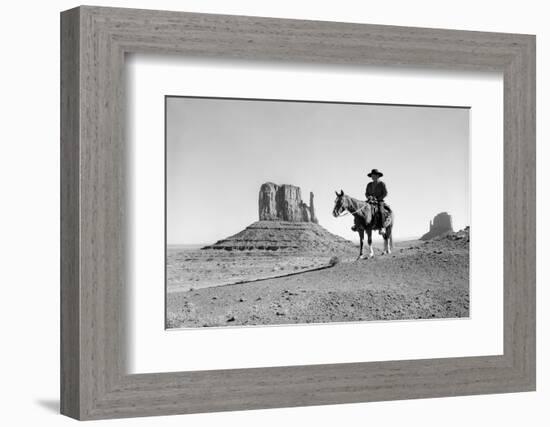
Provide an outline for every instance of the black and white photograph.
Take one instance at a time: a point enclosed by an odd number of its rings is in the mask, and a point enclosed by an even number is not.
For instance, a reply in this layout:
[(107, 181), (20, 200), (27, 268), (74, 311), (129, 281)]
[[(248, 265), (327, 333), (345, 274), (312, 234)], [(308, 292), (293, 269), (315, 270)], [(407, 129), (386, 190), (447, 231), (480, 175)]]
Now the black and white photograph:
[(343, 1), (104, 0), (85, 5), (71, 0), (37, 1), (3, 3), (2, 132), (2, 306), (3, 426), (74, 427), (76, 421), (103, 422), (106, 427), (286, 427), (300, 426), (461, 427), (486, 423), (499, 427), (547, 427), (550, 401), (550, 290), (550, 226), (550, 145), (550, 83), (550, 28), (546, 2), (463, 1), (453, 6), (433, 0), (379, 2)]
[(166, 148), (166, 328), (189, 328), (397, 320), (469, 317), (470, 303), (469, 262), (470, 232), (469, 123), (470, 111), (468, 107), (397, 105), (334, 102), (165, 96)]

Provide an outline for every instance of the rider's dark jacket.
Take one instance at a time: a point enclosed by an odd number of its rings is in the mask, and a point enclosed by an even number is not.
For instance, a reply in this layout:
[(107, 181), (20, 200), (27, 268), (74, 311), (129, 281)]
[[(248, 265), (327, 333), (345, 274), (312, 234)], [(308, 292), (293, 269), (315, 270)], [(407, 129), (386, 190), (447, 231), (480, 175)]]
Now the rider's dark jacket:
[(373, 181), (368, 183), (366, 190), (365, 195), (368, 200), (369, 196), (373, 196), (379, 201), (383, 201), (384, 199), (387, 195), (387, 190), (384, 182), (380, 181), (375, 182)]

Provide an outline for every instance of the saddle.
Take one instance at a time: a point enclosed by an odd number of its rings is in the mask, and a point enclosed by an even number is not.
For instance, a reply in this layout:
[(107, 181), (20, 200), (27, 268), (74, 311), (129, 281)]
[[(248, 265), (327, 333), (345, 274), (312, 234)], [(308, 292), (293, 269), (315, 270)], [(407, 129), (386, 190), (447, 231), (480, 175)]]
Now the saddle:
[[(375, 219), (375, 224), (374, 229), (380, 229), (382, 226), (382, 219), (380, 214), (379, 213), (379, 202), (376, 198), (371, 196), (366, 200), (372, 207), (373, 211), (373, 215)], [(390, 206), (384, 202), (384, 206), (386, 222), (389, 215), (392, 211)]]
[[(372, 197), (367, 198), (366, 202), (370, 204), (373, 208), (373, 212), (376, 214), (377, 213), (379, 208), (379, 204), (378, 200), (374, 197), (370, 196)], [(392, 211), (391, 207), (385, 202), (384, 203), (385, 210), (387, 213), (391, 213)]]

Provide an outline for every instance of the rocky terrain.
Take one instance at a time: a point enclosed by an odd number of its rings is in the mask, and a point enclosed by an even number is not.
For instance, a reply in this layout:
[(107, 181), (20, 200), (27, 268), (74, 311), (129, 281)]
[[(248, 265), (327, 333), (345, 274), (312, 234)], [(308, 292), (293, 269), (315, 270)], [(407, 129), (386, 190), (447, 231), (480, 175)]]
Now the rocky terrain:
[(167, 292), (170, 293), (238, 283), (246, 281), (253, 281), (297, 273), (327, 266), (332, 256), (338, 256), (342, 259), (354, 260), (357, 256), (357, 248), (351, 247), (336, 250), (318, 251), (313, 249), (308, 251), (288, 249), (270, 250), (245, 249), (241, 250), (203, 250), (191, 248), (168, 247), (167, 254)]
[[(375, 259), (352, 261), (352, 256), (344, 257), (331, 268), (294, 275), (246, 283), (181, 291), (169, 292), (167, 296), (167, 324), (169, 328), (193, 327), (340, 322), (375, 320), (456, 318), (469, 316), (469, 229), (424, 242), (412, 241), (397, 244), (393, 255), (381, 255), (381, 249), (377, 247)], [(237, 251), (236, 256), (245, 256), (246, 251)], [(325, 264), (326, 258), (320, 258)]]
[(223, 249), (228, 251), (235, 250), (250, 250), (254, 249), (275, 251), (291, 249), (296, 250), (344, 250), (352, 246), (351, 242), (339, 236), (332, 234), (318, 224), (310, 222), (264, 221), (258, 221), (250, 225), (240, 232), (234, 235), (221, 240), (210, 246), (207, 246), (203, 249)]
[(167, 328), (178, 328), (337, 322), (375, 320), (452, 318), (469, 317), (469, 229), (453, 234), (451, 216), (445, 212), (437, 215), (430, 223), (430, 230), (419, 240), (397, 243), (392, 255), (382, 255), (381, 246), (375, 249), (375, 259), (356, 261), (358, 248), (351, 242), (329, 232), (317, 223), (314, 205), (314, 194), (310, 193), (309, 205), (302, 201), (300, 187), (267, 183), (261, 185), (258, 200), (258, 220), (238, 233), (199, 249), (180, 246), (167, 248)]

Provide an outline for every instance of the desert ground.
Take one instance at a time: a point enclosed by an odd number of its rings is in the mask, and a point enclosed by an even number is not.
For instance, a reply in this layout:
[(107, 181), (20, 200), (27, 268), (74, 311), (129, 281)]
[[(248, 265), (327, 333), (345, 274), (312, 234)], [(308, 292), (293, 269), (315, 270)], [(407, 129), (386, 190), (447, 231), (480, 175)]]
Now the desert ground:
[(330, 251), (244, 250), (231, 251), (193, 248), (169, 248), (167, 254), (167, 328), (211, 327), (255, 325), (315, 323), (382, 320), (448, 318), (469, 317), (469, 232), (466, 230), (428, 241), (414, 241), (396, 242), (392, 255), (382, 255), (381, 245), (375, 246), (375, 258), (356, 261), (358, 248), (350, 244), (349, 249), (338, 248), (334, 254)]

